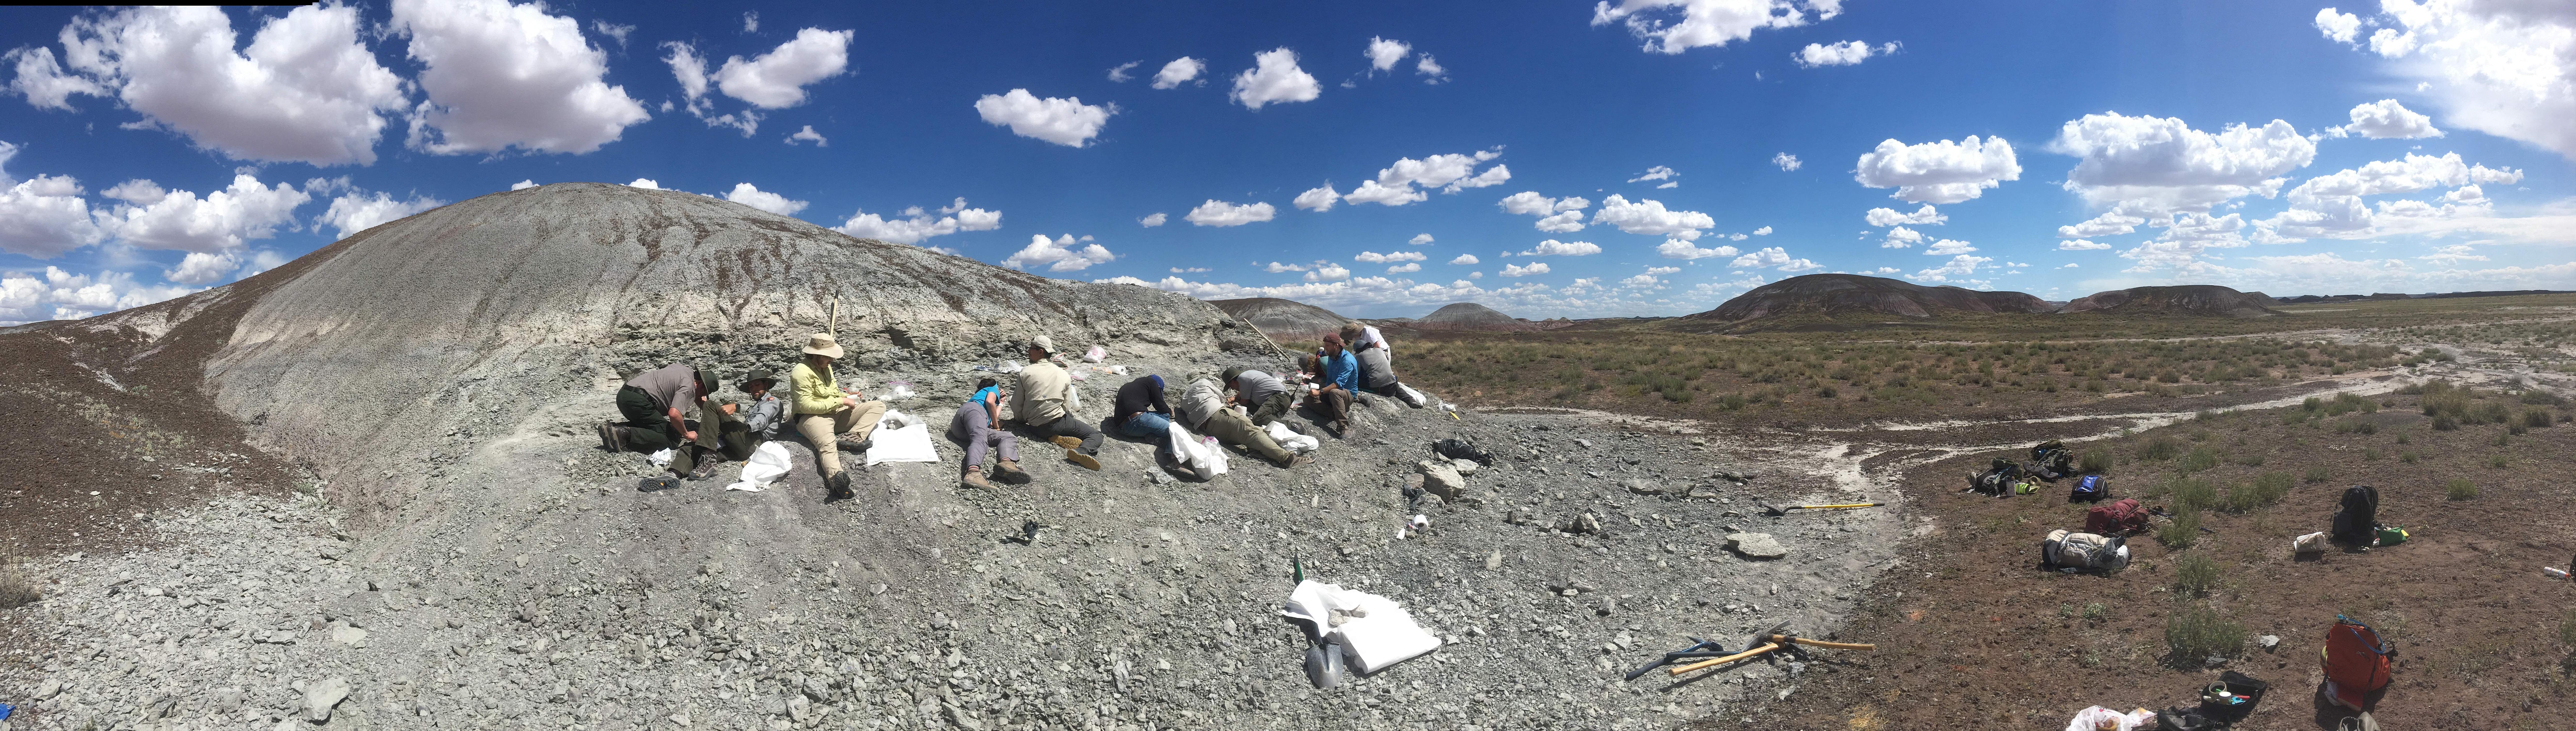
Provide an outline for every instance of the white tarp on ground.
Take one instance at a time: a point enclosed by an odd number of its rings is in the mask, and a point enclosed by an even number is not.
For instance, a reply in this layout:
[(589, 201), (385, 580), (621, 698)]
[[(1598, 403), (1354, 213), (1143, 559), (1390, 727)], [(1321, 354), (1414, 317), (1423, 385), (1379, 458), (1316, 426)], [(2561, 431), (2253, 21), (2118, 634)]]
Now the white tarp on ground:
[(729, 485), (724, 489), (756, 492), (765, 489), (768, 484), (782, 477), (791, 470), (790, 456), (782, 443), (772, 441), (764, 443), (753, 452), (745, 463), (738, 481)]
[(1226, 474), (1230, 470), (1227, 454), (1211, 439), (1201, 439), (1177, 423), (1170, 423), (1167, 433), (1174, 455), (1184, 464), (1204, 477)]
[(871, 438), (874, 443), (866, 453), (864, 465), (871, 466), (891, 462), (922, 462), (935, 463), (940, 461), (932, 445), (926, 422), (916, 417), (888, 408)]
[(1319, 448), (1320, 443), (1317, 438), (1296, 433), (1288, 429), (1284, 423), (1275, 420), (1264, 427), (1265, 433), (1284, 448), (1296, 453), (1307, 453)]
[[(1442, 645), (1440, 639), (1423, 630), (1403, 607), (1382, 596), (1309, 580), (1296, 586), (1280, 614), (1309, 622), (1320, 629), (1327, 642), (1339, 642), (1350, 656), (1355, 671), (1366, 676), (1393, 664), (1428, 653)], [(1336, 611), (1345, 617), (1338, 626), (1332, 623)]]

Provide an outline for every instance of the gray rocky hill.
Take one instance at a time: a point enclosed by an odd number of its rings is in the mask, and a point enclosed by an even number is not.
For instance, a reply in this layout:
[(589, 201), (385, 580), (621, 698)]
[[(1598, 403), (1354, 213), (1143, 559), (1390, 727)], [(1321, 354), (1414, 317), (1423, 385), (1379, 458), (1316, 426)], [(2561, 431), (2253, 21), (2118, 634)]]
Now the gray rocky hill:
[(1264, 297), (1220, 300), (1208, 302), (1230, 315), (1248, 323), (1275, 341), (1292, 342), (1319, 341), (1325, 334), (1335, 332), (1350, 320), (1323, 308), (1286, 299)]
[[(857, 499), (826, 504), (809, 449), (789, 441), (797, 470), (765, 492), (725, 492), (736, 468), (671, 491), (637, 492), (643, 457), (602, 452), (594, 435), (623, 373), (682, 360), (727, 372), (787, 365), (804, 333), (824, 327), (837, 299), (848, 380), (875, 394), (898, 384), (921, 395), (891, 404), (942, 425), (978, 375), (1039, 332), (1076, 351), (1101, 344), (1105, 363), (1076, 362), (1089, 418), (1105, 418), (1116, 384), (1147, 372), (1181, 380), (1236, 364), (1278, 368), (1287, 357), (1256, 331), (1206, 303), (1149, 288), (1054, 281), (907, 246), (862, 240), (705, 196), (597, 184), (560, 184), (479, 197), (374, 228), (246, 281), (145, 308), (0, 334), (20, 380), (159, 421), (155, 452), (104, 440), (97, 455), (204, 489), (133, 513), (89, 516), (146, 539), (90, 555), (43, 555), (33, 566), (47, 598), (13, 612), (0, 637), (30, 651), (0, 659), (0, 698), (26, 699), (15, 728), (755, 728), (1666, 727), (1793, 684), (1781, 670), (1754, 666), (1714, 683), (1618, 682), (1625, 668), (1694, 636), (1733, 635), (1786, 618), (1822, 633), (1852, 609), (1895, 544), (1848, 537), (1897, 534), (1895, 512), (1764, 519), (1754, 501), (1802, 498), (1836, 469), (1780, 450), (1733, 451), (1590, 414), (1492, 414), (1363, 398), (1350, 439), (1326, 439), (1314, 464), (1287, 471), (1238, 456), (1229, 475), (1178, 483), (1156, 467), (1152, 443), (1113, 438), (1091, 473), (1022, 438), (1033, 485), (970, 492), (954, 485), (960, 449), (934, 437), (943, 463), (856, 467)], [(1277, 614), (1292, 568), (1399, 601), (1448, 645), (1339, 690), (1316, 690), (1299, 671), (1306, 640)], [(1409, 473), (1453, 468), (1429, 449), (1440, 438), (1468, 439), (1498, 455), (1446, 496), (1405, 492)], [(98, 505), (147, 480), (42, 485), (27, 504)], [(1770, 530), (1790, 555), (1757, 561), (1726, 549), (1729, 529)], [(1399, 539), (1397, 528), (1419, 513), (1431, 529)]]

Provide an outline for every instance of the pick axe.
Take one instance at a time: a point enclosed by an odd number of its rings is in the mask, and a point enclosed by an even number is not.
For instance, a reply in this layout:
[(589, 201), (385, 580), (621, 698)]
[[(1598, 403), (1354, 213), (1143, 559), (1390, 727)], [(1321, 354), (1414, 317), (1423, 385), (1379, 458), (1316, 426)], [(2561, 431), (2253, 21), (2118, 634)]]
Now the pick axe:
[(1803, 509), (1808, 510), (1844, 509), (1872, 507), (1886, 505), (1880, 502), (1859, 503), (1806, 505), (1775, 506), (1767, 504), (1762, 505), (1766, 515), (1777, 517), (1785, 515), (1790, 511)]
[(1678, 675), (1779, 651), (1785, 651), (1799, 657), (1805, 656), (1799, 646), (1809, 646), (1842, 649), (1875, 650), (1874, 644), (1828, 642), (1798, 638), (1795, 632), (1784, 631), (1787, 625), (1785, 621), (1747, 639), (1744, 651), (1670, 669), (1670, 675)]

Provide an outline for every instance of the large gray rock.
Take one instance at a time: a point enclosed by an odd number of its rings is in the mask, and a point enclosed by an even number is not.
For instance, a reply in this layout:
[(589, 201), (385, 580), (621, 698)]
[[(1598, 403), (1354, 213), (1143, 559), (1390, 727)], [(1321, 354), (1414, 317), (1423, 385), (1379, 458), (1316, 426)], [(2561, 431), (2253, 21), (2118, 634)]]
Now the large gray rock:
[(1423, 478), (1422, 489), (1446, 500), (1456, 500), (1464, 495), (1466, 484), (1462, 475), (1446, 461), (1432, 461), (1426, 460), (1417, 463), (1417, 468)]
[(1729, 547), (1745, 557), (1764, 560), (1781, 558), (1789, 555), (1789, 550), (1768, 533), (1731, 533), (1726, 538)]
[(315, 723), (324, 723), (330, 720), (334, 707), (348, 697), (351, 689), (348, 680), (338, 677), (334, 677), (306, 687), (303, 702), (304, 715), (307, 721)]

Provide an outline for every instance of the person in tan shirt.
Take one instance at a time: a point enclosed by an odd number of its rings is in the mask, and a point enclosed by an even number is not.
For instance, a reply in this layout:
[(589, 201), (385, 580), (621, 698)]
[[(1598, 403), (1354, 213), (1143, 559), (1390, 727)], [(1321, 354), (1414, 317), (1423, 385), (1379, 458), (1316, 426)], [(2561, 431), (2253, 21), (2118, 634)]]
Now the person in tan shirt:
[(853, 496), (838, 453), (842, 450), (864, 453), (872, 444), (871, 437), (886, 410), (883, 401), (863, 400), (860, 394), (838, 387), (831, 366), (844, 352), (830, 333), (813, 333), (803, 351), (806, 358), (791, 371), (793, 428), (811, 444), (833, 500), (847, 499)]
[(1071, 376), (1052, 360), (1058, 351), (1049, 336), (1038, 335), (1027, 348), (1026, 354), (1031, 363), (1018, 373), (1012, 400), (1014, 418), (1041, 437), (1048, 437), (1066, 449), (1065, 459), (1095, 472), (1101, 468), (1096, 455), (1103, 438), (1099, 431), (1073, 412), (1078, 406), (1078, 395), (1074, 393)]

